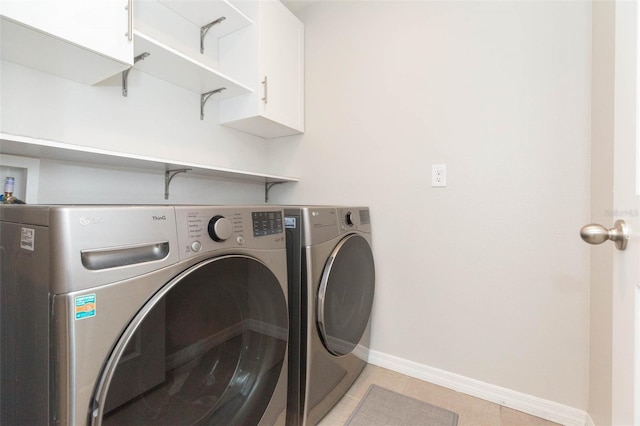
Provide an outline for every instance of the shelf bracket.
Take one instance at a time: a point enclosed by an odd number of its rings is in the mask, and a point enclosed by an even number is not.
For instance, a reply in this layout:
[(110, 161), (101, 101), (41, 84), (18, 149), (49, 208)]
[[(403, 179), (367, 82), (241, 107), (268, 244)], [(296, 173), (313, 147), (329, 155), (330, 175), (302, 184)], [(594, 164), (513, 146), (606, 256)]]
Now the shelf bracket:
[[(128, 93), (128, 77), (130, 72), (133, 67), (131, 67), (126, 70), (122, 72), (122, 96), (127, 97)], [(143, 52), (143, 53), (135, 57), (134, 58), (134, 64), (141, 60), (143, 60), (151, 54), (147, 52)]]
[(265, 203), (268, 203), (269, 198), (268, 197), (269, 192), (271, 189), (272, 188), (277, 185), (286, 183), (288, 183), (284, 181), (280, 181), (278, 182), (265, 182)]
[(177, 174), (181, 173), (185, 173), (188, 171), (193, 170), (189, 168), (183, 168), (185, 169), (181, 169), (167, 170), (165, 173), (165, 192), (164, 196), (165, 200), (169, 200), (169, 187), (172, 180)]
[(204, 39), (206, 35), (210, 28), (217, 24), (219, 24), (223, 22), (226, 18), (227, 17), (222, 16), (214, 21), (201, 27), (200, 32), (200, 53), (204, 55)]
[(218, 89), (201, 94), (200, 111), (200, 119), (204, 121), (204, 107), (206, 103), (211, 96), (215, 94), (220, 93), (227, 89), (224, 87)]

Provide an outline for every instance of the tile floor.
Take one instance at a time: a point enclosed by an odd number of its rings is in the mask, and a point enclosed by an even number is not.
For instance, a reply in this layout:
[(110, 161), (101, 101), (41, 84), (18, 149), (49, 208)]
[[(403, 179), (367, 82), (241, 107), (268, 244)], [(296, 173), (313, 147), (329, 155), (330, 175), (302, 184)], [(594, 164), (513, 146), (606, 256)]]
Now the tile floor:
[(558, 424), (543, 419), (439, 386), (373, 365), (367, 365), (361, 375), (343, 398), (321, 421), (317, 426), (343, 426), (371, 384), (375, 384), (446, 409), (455, 412), (459, 415), (458, 426), (550, 426)]

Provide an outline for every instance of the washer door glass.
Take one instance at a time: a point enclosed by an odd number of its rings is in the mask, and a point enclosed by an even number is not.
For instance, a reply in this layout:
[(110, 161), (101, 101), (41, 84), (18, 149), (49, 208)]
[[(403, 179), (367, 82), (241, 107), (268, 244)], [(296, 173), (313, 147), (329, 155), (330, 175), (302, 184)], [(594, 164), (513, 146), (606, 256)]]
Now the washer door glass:
[(91, 415), (93, 423), (111, 425), (259, 424), (276, 389), (285, 361), (288, 333), (288, 313), (284, 292), (275, 275), (261, 262), (245, 256), (226, 256), (203, 262), (184, 272), (162, 288), (140, 311), (125, 331), (107, 362), (97, 387)]
[(334, 249), (326, 264), (321, 280), (318, 297), (318, 326), (322, 340), (326, 348), (334, 355), (345, 355), (352, 352), (360, 341), (368, 325), (372, 307), (375, 283), (375, 276), (373, 256), (368, 242), (361, 236), (357, 234), (351, 234), (342, 240)]

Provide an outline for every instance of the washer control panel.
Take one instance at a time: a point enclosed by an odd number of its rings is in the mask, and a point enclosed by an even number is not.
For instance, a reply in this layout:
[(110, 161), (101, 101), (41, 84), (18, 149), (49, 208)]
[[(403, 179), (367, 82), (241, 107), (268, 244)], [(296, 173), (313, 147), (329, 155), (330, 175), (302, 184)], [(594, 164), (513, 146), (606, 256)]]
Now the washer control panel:
[(253, 232), (254, 237), (267, 236), (267, 235), (280, 234), (283, 232), (283, 219), (282, 212), (278, 211), (261, 211), (259, 212), (252, 212)]
[(231, 221), (225, 217), (220, 215), (217, 215), (209, 220), (207, 231), (212, 240), (219, 242), (223, 242), (232, 236), (233, 232), (233, 226)]
[(176, 206), (176, 223), (181, 257), (191, 257), (201, 253), (228, 248), (276, 249), (285, 248), (285, 242), (283, 213), (281, 209), (262, 206), (255, 207)]

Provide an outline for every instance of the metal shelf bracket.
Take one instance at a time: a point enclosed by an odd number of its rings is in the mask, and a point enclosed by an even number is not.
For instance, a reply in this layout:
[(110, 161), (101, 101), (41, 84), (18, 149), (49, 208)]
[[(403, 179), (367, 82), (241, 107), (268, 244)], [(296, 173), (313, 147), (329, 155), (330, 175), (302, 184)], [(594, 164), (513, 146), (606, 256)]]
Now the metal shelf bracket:
[(269, 198), (268, 197), (269, 192), (274, 186), (286, 183), (288, 183), (284, 181), (280, 181), (278, 182), (265, 182), (265, 203), (268, 203)]
[(201, 94), (200, 111), (200, 119), (204, 121), (204, 107), (209, 98), (213, 95), (217, 93), (220, 93), (227, 89), (224, 87), (218, 89)]
[(181, 169), (167, 170), (165, 173), (165, 192), (164, 196), (165, 200), (169, 200), (169, 187), (172, 180), (177, 174), (181, 173), (185, 173), (188, 171), (193, 170), (189, 168), (183, 168), (185, 169)]
[(226, 18), (227, 17), (222, 16), (214, 21), (201, 27), (200, 32), (200, 53), (203, 54), (204, 52), (204, 39), (207, 33), (212, 26), (222, 23)]
[[(133, 67), (131, 67), (126, 70), (122, 72), (122, 96), (127, 97), (128, 93), (128, 76), (130, 72)], [(151, 54), (147, 52), (143, 52), (143, 53), (135, 57), (134, 58), (134, 64), (141, 60), (143, 60)]]

